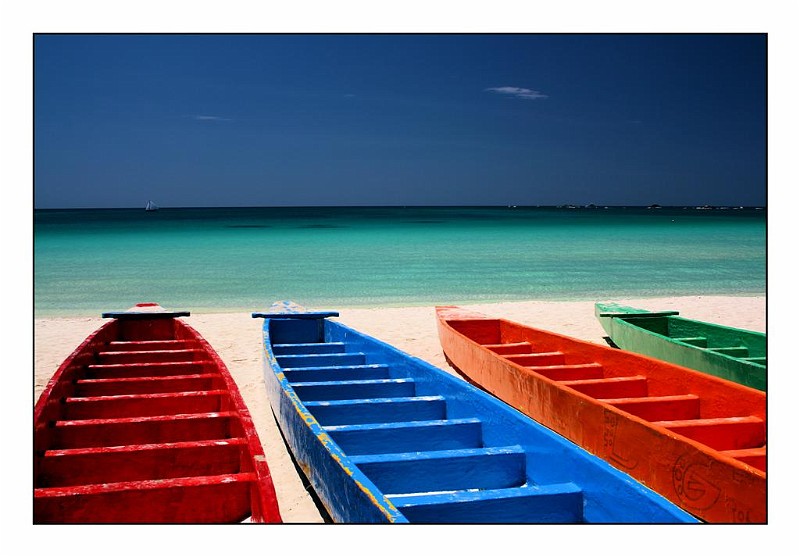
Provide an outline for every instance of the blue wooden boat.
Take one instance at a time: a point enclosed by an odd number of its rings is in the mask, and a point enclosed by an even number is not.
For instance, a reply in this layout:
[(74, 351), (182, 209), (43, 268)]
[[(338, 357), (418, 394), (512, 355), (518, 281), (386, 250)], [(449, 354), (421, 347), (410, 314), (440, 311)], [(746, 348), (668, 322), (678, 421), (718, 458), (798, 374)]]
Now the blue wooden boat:
[(338, 312), (311, 312), (285, 302), (265, 313), (253, 312), (253, 318), (263, 318), (264, 376), (273, 411), (291, 452), (334, 522), (365, 523), (670, 523), (697, 522), (695, 518), (636, 481), (519, 412), (460, 379), (332, 319)]

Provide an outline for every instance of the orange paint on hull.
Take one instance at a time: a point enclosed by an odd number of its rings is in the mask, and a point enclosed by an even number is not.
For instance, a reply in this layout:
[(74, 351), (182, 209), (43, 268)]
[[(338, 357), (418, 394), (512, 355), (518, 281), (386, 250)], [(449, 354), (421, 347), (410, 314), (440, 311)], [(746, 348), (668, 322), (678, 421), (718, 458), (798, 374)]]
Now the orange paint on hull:
[(437, 307), (438, 332), (443, 351), (450, 364), (470, 381), (621, 470), (703, 520), (718, 523), (766, 523), (766, 395), (761, 391), (641, 355), (606, 347), (449, 306)]

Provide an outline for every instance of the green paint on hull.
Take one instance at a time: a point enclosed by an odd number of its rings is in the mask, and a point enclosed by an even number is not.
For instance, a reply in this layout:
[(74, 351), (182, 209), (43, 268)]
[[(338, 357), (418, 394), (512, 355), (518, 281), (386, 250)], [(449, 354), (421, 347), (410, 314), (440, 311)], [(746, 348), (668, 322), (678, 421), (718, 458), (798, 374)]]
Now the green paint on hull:
[(766, 392), (766, 334), (687, 319), (680, 317), (677, 311), (651, 312), (610, 303), (599, 303), (595, 303), (595, 315), (612, 341), (620, 348), (677, 364), (761, 390)]

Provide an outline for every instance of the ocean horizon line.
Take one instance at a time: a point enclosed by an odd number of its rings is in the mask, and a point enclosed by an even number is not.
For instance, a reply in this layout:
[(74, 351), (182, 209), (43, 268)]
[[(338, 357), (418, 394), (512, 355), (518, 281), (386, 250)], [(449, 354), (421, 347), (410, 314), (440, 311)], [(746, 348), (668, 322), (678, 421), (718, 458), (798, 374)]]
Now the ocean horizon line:
[[(250, 205), (212, 206), (208, 205), (194, 206), (159, 206), (158, 210), (203, 209), (321, 209), (327, 208), (336, 209), (470, 209), (611, 209), (693, 209), (697, 210), (720, 209), (766, 209), (767, 205), (713, 204), (690, 204), (668, 205), (655, 204), (645, 205), (631, 205), (597, 204), (592, 204), (527, 205), (383, 205)], [(141, 210), (141, 205), (120, 207), (34, 207), (33, 211), (50, 211)]]

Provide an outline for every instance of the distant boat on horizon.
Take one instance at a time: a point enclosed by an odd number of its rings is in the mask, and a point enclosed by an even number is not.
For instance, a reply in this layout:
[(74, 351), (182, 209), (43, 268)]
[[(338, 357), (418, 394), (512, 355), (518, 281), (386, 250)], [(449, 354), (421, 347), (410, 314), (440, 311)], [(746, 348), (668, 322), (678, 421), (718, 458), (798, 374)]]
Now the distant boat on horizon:
[(148, 200), (148, 201), (145, 208), (146, 211), (156, 211), (160, 208), (151, 200)]

